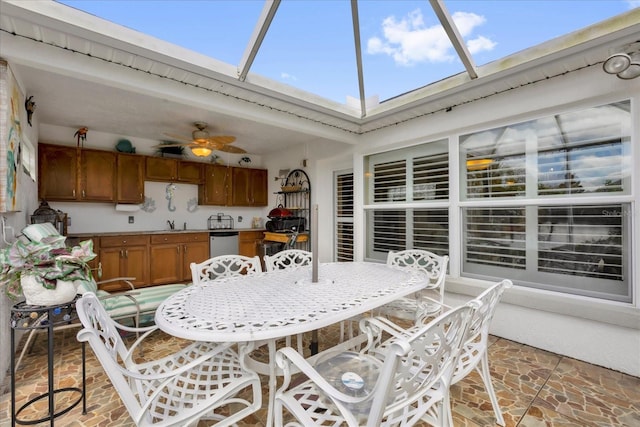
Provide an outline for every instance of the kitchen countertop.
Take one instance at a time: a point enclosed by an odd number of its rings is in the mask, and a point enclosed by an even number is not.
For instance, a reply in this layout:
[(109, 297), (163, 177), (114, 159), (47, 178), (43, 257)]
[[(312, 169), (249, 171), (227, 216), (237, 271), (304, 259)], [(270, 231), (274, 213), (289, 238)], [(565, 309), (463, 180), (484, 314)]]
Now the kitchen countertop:
[(220, 232), (227, 231), (235, 231), (239, 232), (248, 231), (254, 232), (255, 231), (266, 231), (265, 229), (243, 228), (236, 228), (232, 229), (217, 229), (211, 230), (207, 229), (167, 230), (132, 231), (108, 232), (80, 233), (71, 233), (66, 237), (73, 238), (112, 236), (137, 235), (166, 234), (176, 234), (199, 233), (206, 233), (220, 231)]

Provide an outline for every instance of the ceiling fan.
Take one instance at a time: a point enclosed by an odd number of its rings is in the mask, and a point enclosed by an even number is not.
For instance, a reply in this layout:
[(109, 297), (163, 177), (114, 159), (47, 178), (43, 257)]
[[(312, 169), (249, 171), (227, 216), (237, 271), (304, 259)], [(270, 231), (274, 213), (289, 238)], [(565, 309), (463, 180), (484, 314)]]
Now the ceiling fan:
[(166, 134), (165, 135), (173, 139), (180, 140), (186, 142), (178, 142), (159, 145), (155, 147), (189, 147), (195, 156), (205, 157), (211, 154), (213, 150), (239, 154), (247, 153), (244, 149), (231, 145), (236, 139), (234, 136), (218, 135), (214, 136), (210, 136), (207, 130), (208, 124), (204, 122), (195, 122), (194, 125), (197, 129), (193, 131), (191, 139), (181, 136)]

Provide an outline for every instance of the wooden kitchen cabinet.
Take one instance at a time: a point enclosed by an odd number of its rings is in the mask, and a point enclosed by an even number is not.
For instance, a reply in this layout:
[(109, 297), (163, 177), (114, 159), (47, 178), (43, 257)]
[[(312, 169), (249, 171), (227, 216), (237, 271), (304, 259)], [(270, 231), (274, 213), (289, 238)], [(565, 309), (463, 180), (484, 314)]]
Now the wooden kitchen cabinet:
[(191, 281), (191, 276), (190, 265), (192, 262), (201, 263), (209, 258), (209, 233), (172, 233), (151, 235), (150, 256), (151, 254), (150, 273), (150, 284), (156, 285)]
[(230, 204), (231, 186), (231, 178), (232, 180), (231, 168), (226, 166), (213, 164), (206, 164), (205, 169), (204, 184), (200, 185), (198, 189), (198, 204), (203, 205), (211, 205), (226, 206)]
[[(149, 286), (149, 235), (122, 235), (120, 236), (102, 236), (100, 239), (100, 247), (98, 255), (102, 268), (102, 277), (96, 280), (105, 280), (120, 277), (134, 277), (133, 284), (137, 287)], [(103, 285), (103, 289), (110, 292), (125, 290), (129, 289), (127, 285), (119, 282), (115, 282)]]
[(264, 236), (264, 230), (251, 230), (249, 231), (240, 231), (238, 236), (239, 254), (249, 257), (260, 256), (259, 248)]
[(146, 157), (146, 169), (145, 176), (148, 181), (174, 182), (178, 182), (194, 184), (201, 184), (203, 181), (202, 172), (204, 164), (199, 162), (183, 161), (178, 159), (161, 157)]
[(231, 205), (236, 206), (268, 206), (268, 197), (267, 170), (263, 169), (241, 168), (233, 168), (232, 177), (233, 190), (231, 200)]
[(124, 203), (139, 204), (144, 202), (144, 176), (145, 164), (143, 156), (132, 154), (117, 154), (117, 161), (116, 196), (116, 203)]
[(39, 169), (38, 197), (43, 200), (52, 201), (84, 201), (111, 202), (115, 201), (116, 153), (107, 151), (86, 149), (74, 147), (51, 145), (40, 143), (38, 147)]
[(78, 200), (83, 201), (114, 202), (115, 196), (117, 161), (116, 153), (102, 150), (81, 149), (80, 153), (79, 196)]
[(144, 158), (146, 163), (145, 172), (145, 176), (146, 180), (151, 181), (171, 182), (177, 180), (177, 171), (178, 159), (159, 157), (151, 157), (149, 156)]
[(178, 182), (188, 183), (195, 184), (203, 184), (203, 177), (204, 163), (195, 162), (187, 161), (179, 161), (178, 166), (177, 174), (178, 178), (177, 177)]
[(55, 201), (72, 201), (76, 200), (76, 195), (78, 176), (77, 170), (78, 156), (78, 151), (76, 147), (59, 146), (40, 143), (38, 147), (38, 196), (40, 200)]

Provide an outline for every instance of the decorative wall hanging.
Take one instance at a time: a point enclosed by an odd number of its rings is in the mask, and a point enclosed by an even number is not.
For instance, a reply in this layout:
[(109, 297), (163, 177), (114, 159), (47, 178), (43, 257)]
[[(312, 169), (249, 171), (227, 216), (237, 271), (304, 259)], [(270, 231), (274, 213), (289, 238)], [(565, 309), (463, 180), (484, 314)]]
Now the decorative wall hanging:
[(27, 121), (30, 127), (31, 125), (32, 127), (32, 121), (31, 123), (32, 116), (35, 111), (36, 107), (36, 104), (34, 100), (33, 102), (33, 96), (29, 96), (25, 101), (25, 107), (27, 114)]
[(140, 209), (145, 212), (150, 213), (155, 211), (156, 209), (155, 200), (149, 197), (145, 197), (144, 202), (141, 204)]
[(20, 176), (19, 172), (21, 164), (20, 152), (21, 146), (22, 130), (20, 124), (20, 113), (23, 109), (19, 108), (23, 98), (18, 85), (6, 61), (0, 60), (0, 212), (8, 212), (17, 211), (21, 209), (19, 196), (20, 184)]
[(176, 210), (176, 208), (173, 204), (173, 200), (175, 189), (176, 191), (176, 185), (173, 183), (171, 183), (167, 185), (166, 190), (166, 198), (168, 201), (168, 210), (172, 212)]
[(198, 199), (196, 198), (191, 198), (187, 203), (187, 211), (191, 213), (195, 212), (198, 208)]

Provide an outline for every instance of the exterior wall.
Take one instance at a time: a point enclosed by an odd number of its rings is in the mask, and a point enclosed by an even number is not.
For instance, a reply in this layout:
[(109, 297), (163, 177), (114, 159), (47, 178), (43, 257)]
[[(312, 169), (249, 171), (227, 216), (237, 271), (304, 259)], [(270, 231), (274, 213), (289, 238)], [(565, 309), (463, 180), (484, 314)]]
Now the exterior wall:
[[(517, 286), (506, 293), (493, 325), (493, 333), (502, 337), (640, 377), (640, 313), (639, 296), (640, 234), (638, 208), (640, 184), (638, 145), (640, 138), (640, 118), (637, 113), (640, 103), (640, 87), (637, 80), (625, 81), (606, 74), (597, 66), (588, 68), (453, 108), (450, 112), (437, 113), (364, 135), (361, 143), (352, 153), (346, 152), (342, 156), (318, 161), (317, 194), (332, 194), (332, 176), (334, 171), (343, 169), (346, 161), (354, 171), (355, 191), (355, 241), (356, 259), (363, 259), (364, 238), (363, 195), (363, 159), (365, 155), (418, 144), (546, 115), (549, 111), (566, 110), (631, 98), (634, 114), (632, 154), (636, 167), (632, 173), (634, 216), (632, 273), (635, 299), (633, 304), (614, 303), (550, 292), (544, 292)], [(462, 302), (480, 293), (489, 283), (461, 277), (461, 256), (458, 243), (461, 235), (453, 230), (452, 235), (450, 274), (447, 281), (448, 298), (453, 302)], [(334, 221), (322, 221), (319, 228), (319, 236), (333, 237)], [(321, 254), (323, 261), (331, 258), (334, 242), (323, 242)], [(323, 205), (333, 199), (323, 196)], [(457, 191), (453, 190), (452, 198), (457, 197)], [(457, 170), (452, 169), (450, 174), (457, 174)]]

